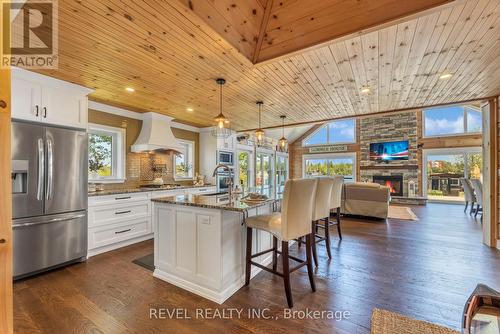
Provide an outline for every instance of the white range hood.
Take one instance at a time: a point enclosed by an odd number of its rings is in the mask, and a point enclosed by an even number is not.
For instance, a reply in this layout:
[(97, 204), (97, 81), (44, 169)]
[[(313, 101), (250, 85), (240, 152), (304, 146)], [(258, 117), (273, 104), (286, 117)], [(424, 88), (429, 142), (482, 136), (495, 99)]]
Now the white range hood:
[(171, 130), (171, 122), (173, 118), (153, 112), (143, 113), (143, 122), (141, 131), (135, 143), (131, 147), (131, 152), (146, 152), (158, 150), (181, 152), (181, 147)]

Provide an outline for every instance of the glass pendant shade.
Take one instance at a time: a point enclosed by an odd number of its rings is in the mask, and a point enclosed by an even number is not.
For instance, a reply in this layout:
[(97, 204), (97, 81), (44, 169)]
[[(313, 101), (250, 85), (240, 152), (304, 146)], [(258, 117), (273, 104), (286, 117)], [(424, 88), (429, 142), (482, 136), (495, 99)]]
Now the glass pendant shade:
[(224, 125), (229, 123), (229, 121), (225, 116), (223, 113), (223, 99), (222, 88), (225, 83), (225, 79), (220, 78), (216, 80), (217, 83), (220, 87), (220, 98), (219, 113), (214, 119), (215, 124), (216, 122), (216, 128), (211, 131), (212, 136), (218, 138), (228, 138), (231, 134), (231, 130), (227, 128), (223, 127), (226, 126)]
[(264, 137), (265, 133), (263, 129), (261, 127), (261, 111), (263, 104), (263, 102), (261, 101), (257, 101), (256, 104), (258, 105), (259, 111), (258, 110), (259, 114), (258, 128), (255, 132), (255, 135), (257, 139), (258, 143), (261, 143)]
[(283, 149), (284, 149), (287, 143), (287, 140), (284, 135), (284, 122), (286, 117), (285, 115), (281, 115), (280, 117), (282, 120), (282, 136), (279, 140), (279, 146)]

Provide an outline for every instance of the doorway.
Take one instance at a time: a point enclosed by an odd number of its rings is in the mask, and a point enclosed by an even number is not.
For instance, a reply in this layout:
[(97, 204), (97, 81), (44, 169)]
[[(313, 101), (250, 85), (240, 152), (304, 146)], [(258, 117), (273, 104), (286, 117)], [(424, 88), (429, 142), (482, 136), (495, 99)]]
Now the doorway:
[(461, 178), (476, 179), (482, 180), (482, 172), (483, 164), (482, 151), (481, 147), (470, 147), (468, 148), (442, 149), (431, 149), (423, 151), (424, 173), (424, 188), (425, 194), (429, 200), (437, 202), (464, 204), (464, 190), (460, 180)]

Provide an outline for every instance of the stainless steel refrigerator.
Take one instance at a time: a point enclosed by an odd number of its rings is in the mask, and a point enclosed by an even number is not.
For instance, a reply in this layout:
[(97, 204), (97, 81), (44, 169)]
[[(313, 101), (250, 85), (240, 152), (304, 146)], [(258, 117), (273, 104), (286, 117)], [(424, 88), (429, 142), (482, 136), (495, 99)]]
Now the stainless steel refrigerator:
[(21, 278), (76, 261), (85, 260), (87, 252), (87, 209), (88, 145), (86, 132), (75, 130), (14, 121), (12, 125), (12, 175), (13, 229), (14, 279)]

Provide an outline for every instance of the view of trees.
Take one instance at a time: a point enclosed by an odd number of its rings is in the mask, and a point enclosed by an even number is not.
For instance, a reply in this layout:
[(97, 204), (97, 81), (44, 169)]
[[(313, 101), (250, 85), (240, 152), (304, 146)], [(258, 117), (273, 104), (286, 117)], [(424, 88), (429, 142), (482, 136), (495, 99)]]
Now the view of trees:
[[(454, 174), (460, 177), (464, 175), (465, 167), (465, 159), (464, 155), (460, 154), (461, 155), (452, 155), (453, 159), (439, 160), (433, 160), (429, 159), (428, 162), (429, 166), (428, 170), (428, 174)], [(480, 178), (481, 174), (482, 162), (482, 154), (478, 153), (473, 154), (467, 154), (467, 159), (469, 174), (469, 178)]]
[(352, 162), (335, 162), (335, 160), (306, 160), (306, 175), (310, 176), (331, 175), (341, 175), (348, 176), (354, 174)]
[(97, 172), (99, 176), (111, 176), (112, 172), (112, 136), (89, 134), (89, 172)]

